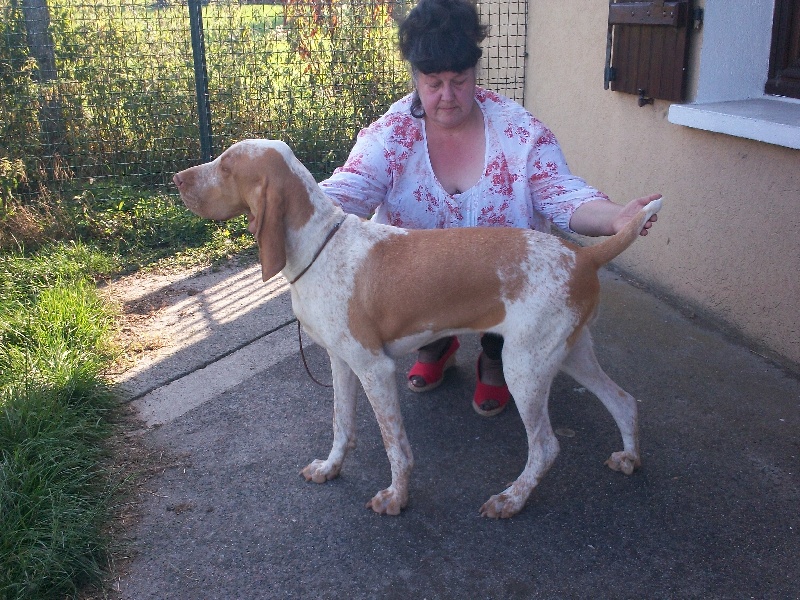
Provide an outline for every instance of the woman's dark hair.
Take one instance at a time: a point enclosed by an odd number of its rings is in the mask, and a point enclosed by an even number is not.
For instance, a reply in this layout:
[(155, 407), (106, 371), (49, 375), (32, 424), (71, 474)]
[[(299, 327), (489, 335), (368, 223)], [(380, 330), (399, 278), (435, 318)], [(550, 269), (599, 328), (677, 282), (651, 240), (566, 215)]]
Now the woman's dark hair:
[[(488, 35), (488, 26), (482, 25), (475, 5), (469, 0), (420, 0), (400, 25), (398, 34), (401, 54), (414, 70), (427, 74), (447, 71), (460, 72), (477, 65), (482, 53), (480, 44)], [(417, 118), (425, 115), (415, 91), (411, 113)]]

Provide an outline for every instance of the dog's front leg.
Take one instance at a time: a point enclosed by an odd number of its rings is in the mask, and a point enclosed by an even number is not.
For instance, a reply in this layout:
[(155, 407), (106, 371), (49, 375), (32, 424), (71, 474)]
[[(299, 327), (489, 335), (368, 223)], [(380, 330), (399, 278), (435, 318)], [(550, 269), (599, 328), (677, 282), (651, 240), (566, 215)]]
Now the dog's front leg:
[(378, 514), (398, 515), (408, 502), (408, 486), (413, 463), (413, 455), (406, 434), (399, 405), (398, 391), (395, 379), (395, 366), (392, 360), (385, 356), (377, 360), (360, 378), (365, 391), (375, 413), (390, 464), (392, 480), (389, 487), (379, 492), (365, 505)]
[(355, 412), (358, 387), (358, 379), (346, 362), (329, 351), (334, 389), (334, 405), (333, 424), (334, 436), (332, 448), (326, 460), (315, 460), (303, 469), (301, 473), (307, 481), (312, 481), (316, 483), (323, 483), (338, 476), (347, 452), (355, 446)]

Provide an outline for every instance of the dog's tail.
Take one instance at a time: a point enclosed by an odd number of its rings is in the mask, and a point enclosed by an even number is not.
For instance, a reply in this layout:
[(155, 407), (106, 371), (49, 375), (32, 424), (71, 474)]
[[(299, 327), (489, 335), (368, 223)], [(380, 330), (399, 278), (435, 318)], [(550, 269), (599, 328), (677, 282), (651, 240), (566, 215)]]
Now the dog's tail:
[(649, 219), (662, 208), (662, 198), (650, 202), (640, 210), (637, 214), (622, 230), (598, 244), (584, 248), (583, 251), (598, 268), (614, 259), (631, 245), (635, 241), (644, 225)]

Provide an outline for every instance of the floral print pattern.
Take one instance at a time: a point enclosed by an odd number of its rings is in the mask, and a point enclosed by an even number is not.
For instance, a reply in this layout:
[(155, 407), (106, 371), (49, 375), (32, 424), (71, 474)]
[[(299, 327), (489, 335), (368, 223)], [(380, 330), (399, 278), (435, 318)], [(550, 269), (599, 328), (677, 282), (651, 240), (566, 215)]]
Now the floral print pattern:
[(320, 185), (327, 194), (346, 211), (384, 223), (406, 228), (423, 229), (475, 226), (510, 226), (549, 231), (550, 222), (567, 231), (572, 214), (582, 203), (607, 197), (570, 172), (554, 134), (518, 104), (495, 93), (476, 87), (476, 100), (483, 114), (486, 136), (485, 170), (480, 180), (471, 188), (460, 194), (448, 194), (435, 177), (428, 154), (424, 120), (410, 115), (411, 95), (399, 100), (382, 117), (360, 132), (347, 161)]

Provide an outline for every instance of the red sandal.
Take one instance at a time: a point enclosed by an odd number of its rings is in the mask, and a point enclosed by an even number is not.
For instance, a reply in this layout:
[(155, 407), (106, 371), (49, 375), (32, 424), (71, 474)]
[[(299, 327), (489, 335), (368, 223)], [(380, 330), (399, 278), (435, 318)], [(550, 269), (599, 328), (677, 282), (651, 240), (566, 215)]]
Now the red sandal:
[[(440, 358), (435, 363), (424, 363), (417, 361), (413, 366), (408, 373), (408, 388), (415, 392), (425, 392), (433, 389), (439, 386), (443, 380), (444, 372), (450, 367), (455, 365), (455, 354), (460, 346), (458, 338), (454, 336), (452, 340)], [(415, 386), (412, 381), (412, 377), (420, 377), (425, 382), (425, 386)]]
[(483, 383), (481, 380), (480, 356), (477, 363), (477, 379), (476, 388), (473, 400), (473, 407), (476, 412), (482, 416), (489, 417), (497, 415), (503, 411), (511, 398), (511, 395), (507, 385), (496, 386)]

